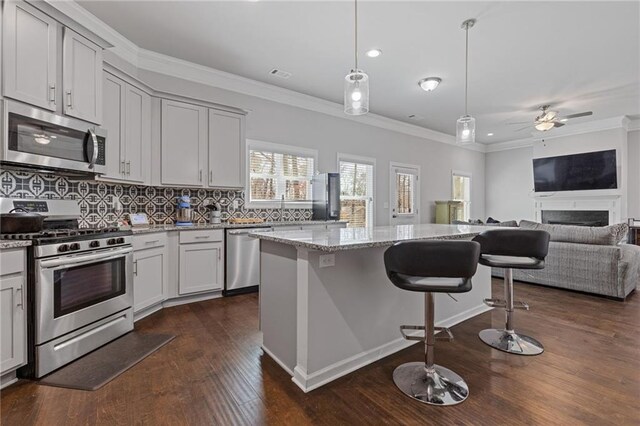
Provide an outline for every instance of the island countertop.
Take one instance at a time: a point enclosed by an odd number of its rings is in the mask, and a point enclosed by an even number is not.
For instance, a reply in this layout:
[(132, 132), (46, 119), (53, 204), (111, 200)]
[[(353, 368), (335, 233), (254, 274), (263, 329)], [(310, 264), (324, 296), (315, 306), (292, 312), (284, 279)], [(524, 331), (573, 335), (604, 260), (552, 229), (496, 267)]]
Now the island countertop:
[(319, 230), (300, 230), (261, 232), (257, 231), (248, 235), (252, 237), (279, 243), (315, 250), (329, 252), (385, 246), (389, 246), (401, 241), (436, 239), (460, 239), (471, 238), (488, 229), (500, 229), (495, 226), (456, 225), (434, 224), (416, 224), (414, 225), (380, 226), (364, 228), (350, 228)]

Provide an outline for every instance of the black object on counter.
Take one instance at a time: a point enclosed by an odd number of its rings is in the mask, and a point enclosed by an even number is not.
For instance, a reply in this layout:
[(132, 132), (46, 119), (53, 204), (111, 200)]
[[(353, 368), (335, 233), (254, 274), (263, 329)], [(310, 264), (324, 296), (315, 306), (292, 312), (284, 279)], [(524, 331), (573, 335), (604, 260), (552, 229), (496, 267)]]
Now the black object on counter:
[(23, 233), (31, 233), (40, 232), (43, 226), (44, 216), (37, 213), (33, 213), (21, 208), (15, 208), (8, 213), (0, 214), (0, 233), (4, 234)]

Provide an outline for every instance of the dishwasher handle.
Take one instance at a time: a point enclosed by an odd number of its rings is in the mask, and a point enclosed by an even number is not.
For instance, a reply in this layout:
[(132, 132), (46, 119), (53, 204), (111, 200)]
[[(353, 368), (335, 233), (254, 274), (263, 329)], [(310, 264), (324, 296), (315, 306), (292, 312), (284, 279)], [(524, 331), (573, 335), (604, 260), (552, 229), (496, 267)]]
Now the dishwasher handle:
[(227, 231), (229, 236), (230, 235), (246, 235), (253, 232), (270, 230), (272, 228), (265, 227), (263, 228), (255, 228), (247, 229), (235, 230), (231, 230)]

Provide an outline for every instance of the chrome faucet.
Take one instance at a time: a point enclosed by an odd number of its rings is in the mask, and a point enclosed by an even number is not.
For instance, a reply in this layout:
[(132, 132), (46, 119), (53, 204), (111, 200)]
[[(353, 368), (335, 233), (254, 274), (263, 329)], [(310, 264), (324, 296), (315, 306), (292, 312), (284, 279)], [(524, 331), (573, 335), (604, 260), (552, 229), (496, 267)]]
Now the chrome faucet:
[(281, 197), (280, 212), (279, 222), (280, 221), (284, 221), (284, 217), (285, 201), (285, 196), (284, 193)]

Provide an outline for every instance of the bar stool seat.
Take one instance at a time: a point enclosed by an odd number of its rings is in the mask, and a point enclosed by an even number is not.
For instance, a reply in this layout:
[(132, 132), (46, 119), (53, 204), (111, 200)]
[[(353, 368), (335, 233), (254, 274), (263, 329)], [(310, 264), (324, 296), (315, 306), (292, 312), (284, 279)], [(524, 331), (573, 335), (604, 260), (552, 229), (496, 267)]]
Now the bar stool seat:
[[(480, 244), (470, 241), (414, 241), (397, 243), (385, 251), (384, 259), (387, 276), (394, 285), (401, 289), (414, 292), (421, 292), (425, 294), (425, 319), (424, 326), (410, 325), (403, 325), (399, 328), (404, 339), (423, 341), (425, 345), (425, 362), (411, 362), (400, 365), (394, 370), (393, 379), (397, 387), (407, 396), (424, 403), (444, 406), (457, 404), (465, 400), (469, 393), (468, 386), (457, 373), (434, 363), (434, 355), (435, 339), (453, 340), (451, 332), (445, 327), (435, 327), (434, 304), (434, 293), (461, 293), (470, 291), (472, 287), (471, 278), (476, 272), (480, 251)], [(405, 330), (425, 330), (424, 337), (406, 334)], [(436, 331), (443, 331), (445, 336), (435, 335)]]
[(543, 345), (534, 338), (515, 332), (513, 324), (513, 313), (516, 308), (529, 310), (529, 305), (524, 302), (513, 302), (513, 269), (543, 269), (545, 265), (545, 258), (548, 252), (550, 236), (546, 231), (536, 230), (489, 230), (481, 233), (473, 240), (480, 243), (482, 248), (479, 263), (486, 266), (504, 268), (504, 299), (485, 299), (485, 304), (492, 307), (500, 307), (505, 308), (505, 329), (484, 329), (479, 334), (479, 338), (488, 345), (494, 348), (508, 353), (522, 355), (540, 355), (544, 350)]

